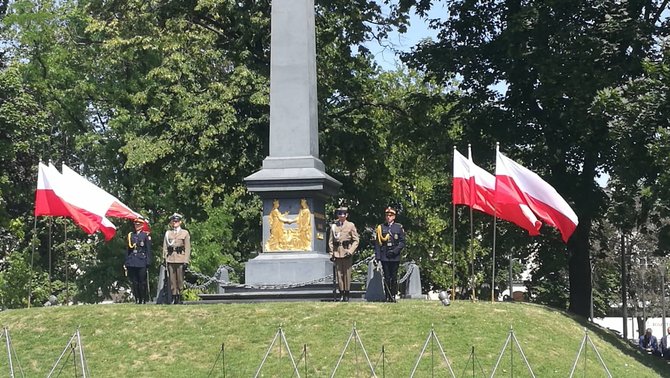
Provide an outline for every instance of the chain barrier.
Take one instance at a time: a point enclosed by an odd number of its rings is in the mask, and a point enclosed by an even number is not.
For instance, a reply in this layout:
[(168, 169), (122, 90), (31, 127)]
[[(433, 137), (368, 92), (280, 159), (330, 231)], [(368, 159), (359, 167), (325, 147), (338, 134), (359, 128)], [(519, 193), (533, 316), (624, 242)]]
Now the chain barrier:
[[(264, 284), (260, 285), (244, 284), (235, 283), (230, 281), (222, 280), (217, 278), (220, 274), (221, 270), (233, 271), (232, 267), (225, 265), (221, 265), (213, 277), (208, 276), (199, 272), (194, 271), (187, 267), (185, 271), (196, 277), (205, 281), (203, 284), (193, 284), (189, 282), (185, 282), (185, 286), (190, 289), (204, 289), (213, 283), (216, 283), (222, 286), (238, 288), (261, 289), (283, 289), (301, 287), (328, 281), (331, 282), (333, 278), (333, 274), (328, 275), (314, 280), (287, 284)], [(360, 261), (352, 266), (352, 269), (355, 269), (362, 265), (366, 264), (374, 258), (374, 256), (369, 257)]]

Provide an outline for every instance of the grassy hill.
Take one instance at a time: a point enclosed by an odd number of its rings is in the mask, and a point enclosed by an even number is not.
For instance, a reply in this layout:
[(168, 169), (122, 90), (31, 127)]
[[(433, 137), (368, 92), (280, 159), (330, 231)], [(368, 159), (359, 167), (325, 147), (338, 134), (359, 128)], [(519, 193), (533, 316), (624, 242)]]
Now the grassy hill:
[[(395, 304), (355, 302), (349, 303), (321, 303), (313, 302), (168, 306), (119, 304), (25, 309), (0, 312), (0, 322), (9, 329), (13, 346), (26, 377), (46, 377), (78, 326), (91, 377), (223, 377), (222, 364), (224, 359), (226, 377), (253, 377), (281, 325), (302, 377), (330, 377), (354, 326), (379, 377), (409, 377), (432, 328), (439, 339), (457, 377), (473, 377), (472, 346), (475, 350), (474, 377), (489, 376), (512, 329), (537, 377), (568, 377), (587, 328), (590, 337), (614, 377), (647, 377), (670, 376), (670, 366), (659, 359), (644, 355), (606, 330), (574, 318), (565, 313), (540, 306), (515, 303), (475, 303), (457, 301), (447, 308), (436, 301), (405, 301)], [(370, 376), (362, 349), (352, 340), (337, 371), (336, 377)], [(291, 377), (293, 370), (285, 347), (277, 340), (261, 371), (263, 377)], [(436, 342), (430, 342), (416, 372), (416, 377), (449, 376)], [(512, 342), (506, 349), (496, 373), (500, 377), (530, 377), (518, 348), (511, 351)], [(579, 359), (575, 377), (607, 377), (590, 345)], [(59, 369), (60, 376), (74, 377), (75, 357), (68, 350)], [(4, 338), (0, 355), (0, 375), (10, 376)], [(307, 364), (301, 357), (306, 344)], [(380, 361), (382, 346), (385, 352), (385, 362)], [(16, 376), (21, 375), (14, 360)], [(222, 343), (226, 353), (220, 354)]]

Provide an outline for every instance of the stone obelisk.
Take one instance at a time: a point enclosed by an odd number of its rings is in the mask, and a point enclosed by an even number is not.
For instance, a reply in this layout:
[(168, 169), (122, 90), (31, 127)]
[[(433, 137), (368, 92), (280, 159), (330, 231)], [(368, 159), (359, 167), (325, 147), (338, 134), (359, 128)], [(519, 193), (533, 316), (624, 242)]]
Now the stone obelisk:
[(332, 274), (332, 266), (326, 251), (326, 226), (325, 201), (336, 193), (341, 183), (325, 173), (325, 166), (319, 158), (316, 70), (316, 55), (314, 9), (314, 0), (273, 0), (271, 16), (270, 126), (269, 155), (263, 161), (262, 169), (244, 179), (249, 191), (258, 193), (263, 201), (263, 252), (245, 264), (245, 283), (250, 284), (287, 284), (307, 282)]

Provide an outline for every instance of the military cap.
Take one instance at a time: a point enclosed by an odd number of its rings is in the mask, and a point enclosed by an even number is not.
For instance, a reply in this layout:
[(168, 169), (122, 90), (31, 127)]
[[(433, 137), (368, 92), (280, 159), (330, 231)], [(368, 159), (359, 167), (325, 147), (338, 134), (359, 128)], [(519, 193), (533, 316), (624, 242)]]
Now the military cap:
[(140, 216), (139, 216), (134, 219), (133, 218), (133, 223), (138, 224), (142, 224), (147, 223), (147, 221), (144, 217)]
[(335, 214), (346, 214), (348, 213), (348, 209), (347, 207), (341, 206), (342, 207), (338, 207), (335, 211)]
[(183, 217), (181, 214), (177, 213), (173, 213), (170, 217), (170, 221), (181, 221)]
[(385, 214), (389, 214), (389, 213), (394, 215), (398, 214), (397, 213), (396, 209), (390, 206), (385, 209)]

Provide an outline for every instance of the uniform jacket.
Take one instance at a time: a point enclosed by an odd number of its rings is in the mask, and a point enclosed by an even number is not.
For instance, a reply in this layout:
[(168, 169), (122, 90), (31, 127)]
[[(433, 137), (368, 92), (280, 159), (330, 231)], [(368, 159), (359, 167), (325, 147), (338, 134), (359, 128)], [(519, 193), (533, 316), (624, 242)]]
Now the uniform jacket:
[(345, 220), (343, 224), (339, 224), (339, 221), (332, 224), (330, 229), (330, 233), (328, 243), (328, 251), (331, 256), (337, 258), (344, 258), (353, 255), (356, 251), (359, 244), (359, 236), (354, 223)]
[(124, 266), (128, 267), (145, 267), (151, 264), (151, 240), (148, 234), (143, 231), (138, 232), (130, 232), (127, 237), (127, 253)]
[(163, 246), (163, 258), (169, 263), (179, 263), (188, 264), (190, 261), (191, 250), (190, 235), (188, 231), (180, 228), (178, 231), (172, 230), (166, 231)]
[(374, 236), (375, 258), (380, 261), (400, 261), (401, 252), (405, 246), (405, 232), (401, 224), (395, 222), (390, 225), (385, 223), (380, 225), (375, 229)]

